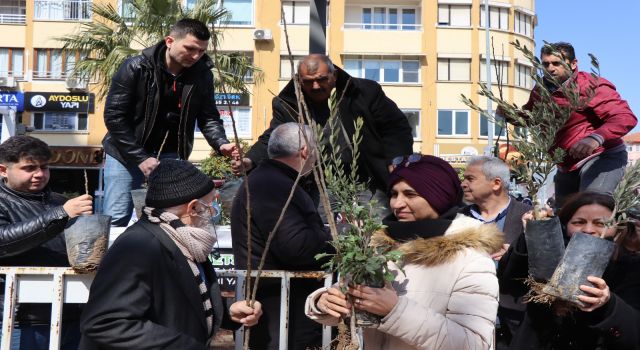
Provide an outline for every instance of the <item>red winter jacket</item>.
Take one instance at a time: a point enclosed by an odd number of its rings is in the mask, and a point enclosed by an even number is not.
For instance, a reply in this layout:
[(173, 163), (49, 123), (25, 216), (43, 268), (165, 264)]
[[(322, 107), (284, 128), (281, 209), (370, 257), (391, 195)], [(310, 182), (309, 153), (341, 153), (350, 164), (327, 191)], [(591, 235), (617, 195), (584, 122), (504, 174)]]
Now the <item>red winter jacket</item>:
[[(623, 144), (622, 137), (628, 133), (637, 123), (637, 119), (631, 110), (627, 102), (623, 100), (613, 84), (604, 78), (597, 78), (595, 85), (595, 94), (584, 108), (573, 112), (565, 124), (556, 134), (555, 146), (549, 151), (553, 151), (557, 146), (567, 151), (577, 142), (589, 136), (598, 140), (602, 144), (592, 154), (598, 154)], [(569, 84), (569, 82), (575, 80), (580, 91), (580, 97), (586, 99), (588, 90), (595, 78), (588, 73), (577, 71), (563, 84)], [(582, 159), (576, 159), (567, 154), (559, 166), (568, 171), (578, 169), (577, 163)], [(528, 102), (522, 108), (530, 111), (539, 99), (538, 89), (533, 89)], [(556, 103), (560, 105), (568, 105), (568, 100), (559, 88), (552, 95)]]

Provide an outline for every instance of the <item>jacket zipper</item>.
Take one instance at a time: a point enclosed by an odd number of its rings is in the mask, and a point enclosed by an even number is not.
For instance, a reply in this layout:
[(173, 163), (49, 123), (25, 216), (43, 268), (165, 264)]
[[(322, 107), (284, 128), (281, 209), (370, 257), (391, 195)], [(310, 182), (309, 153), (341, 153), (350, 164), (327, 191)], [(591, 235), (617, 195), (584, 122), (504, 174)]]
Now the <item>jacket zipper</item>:
[(143, 141), (142, 146), (144, 147), (150, 135), (146, 133), (147, 120), (150, 120), (150, 129), (148, 130), (153, 130), (157, 116), (157, 113), (159, 101), (159, 91), (157, 77), (157, 73), (154, 69), (153, 76), (153, 82), (156, 86), (156, 90), (154, 96), (153, 109), (150, 115), (149, 108), (145, 108), (146, 110), (145, 120), (143, 128)]
[[(183, 147), (182, 142), (181, 132), (186, 126), (186, 117), (188, 114), (190, 104), (191, 92), (193, 88), (193, 85), (183, 87), (187, 89), (185, 93), (183, 89), (183, 95), (185, 96), (183, 108), (181, 108), (179, 128), (177, 138), (178, 136), (178, 153), (181, 157), (186, 159), (186, 153), (183, 157), (181, 152)], [(183, 128), (183, 123), (185, 125)]]

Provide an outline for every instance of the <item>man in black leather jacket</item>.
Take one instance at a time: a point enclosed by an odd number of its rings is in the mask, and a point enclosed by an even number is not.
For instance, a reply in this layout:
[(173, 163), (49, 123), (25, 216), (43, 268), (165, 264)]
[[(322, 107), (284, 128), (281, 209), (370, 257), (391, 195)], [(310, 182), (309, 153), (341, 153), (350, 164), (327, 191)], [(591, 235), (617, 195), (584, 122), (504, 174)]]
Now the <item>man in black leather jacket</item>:
[(226, 137), (222, 122), (215, 104), (212, 69), (213, 63), (205, 53), (211, 34), (204, 23), (191, 19), (182, 19), (175, 24), (164, 41), (146, 49), (139, 55), (125, 60), (113, 77), (105, 108), (104, 119), (108, 132), (103, 141), (103, 145), (107, 154), (105, 166), (105, 193), (104, 206), (106, 214), (111, 215), (113, 226), (126, 226), (130, 219), (133, 206), (129, 192), (140, 187), (143, 181), (159, 163), (158, 157), (188, 159), (192, 149), (196, 123), (209, 144), (217, 151), (226, 156), (231, 156), (235, 148)]
[[(48, 145), (39, 139), (27, 136), (16, 136), (10, 138), (0, 145), (0, 228), (0, 266), (69, 266), (64, 238), (62, 233), (69, 219), (84, 214), (92, 214), (92, 197), (86, 194), (69, 200), (58, 194), (51, 192), (47, 187), (50, 175), (48, 165), (51, 155)], [(14, 332), (20, 332), (20, 349), (48, 349), (51, 307), (49, 304), (20, 304), (16, 316), (18, 327)], [(76, 349), (79, 341), (78, 321), (80, 313), (80, 307), (66, 304), (63, 311), (62, 348)], [(3, 285), (0, 292), (4, 292)]]

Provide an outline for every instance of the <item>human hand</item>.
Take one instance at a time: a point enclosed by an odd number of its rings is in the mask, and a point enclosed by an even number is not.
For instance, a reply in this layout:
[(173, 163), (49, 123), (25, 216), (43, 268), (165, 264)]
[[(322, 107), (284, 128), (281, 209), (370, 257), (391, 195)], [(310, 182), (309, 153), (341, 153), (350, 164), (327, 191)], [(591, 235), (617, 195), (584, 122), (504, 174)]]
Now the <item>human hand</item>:
[(600, 146), (600, 143), (595, 139), (591, 137), (586, 137), (581, 140), (577, 142), (570, 148), (568, 152), (570, 156), (576, 159), (581, 159), (591, 155), (594, 150)]
[(238, 151), (235, 143), (228, 143), (220, 146), (219, 150), (221, 154), (228, 157), (232, 157), (235, 153), (237, 157), (238, 155), (239, 157), (239, 153)]
[(347, 300), (346, 295), (337, 288), (331, 286), (326, 292), (322, 293), (320, 297), (316, 303), (316, 307), (322, 312), (337, 318), (346, 317), (350, 315), (351, 309), (351, 304)]
[(231, 320), (235, 322), (240, 323), (246, 327), (250, 327), (256, 325), (262, 315), (261, 303), (257, 301), (254, 302), (253, 307), (248, 306), (246, 301), (238, 301), (232, 304), (229, 309)]
[(160, 162), (156, 158), (152, 157), (149, 157), (141, 163), (138, 166), (144, 175), (144, 176), (148, 178), (151, 173), (158, 166)]
[(495, 251), (492, 255), (491, 253), (491, 258), (495, 261), (499, 261), (501, 258), (506, 252), (510, 246), (510, 244), (505, 244), (507, 243), (503, 244), (501, 249), (496, 252)]
[(396, 291), (392, 288), (390, 283), (387, 282), (383, 288), (377, 288), (358, 285), (354, 288), (350, 287), (348, 293), (352, 295), (355, 299), (354, 300), (355, 308), (369, 312), (382, 317), (386, 316), (396, 305), (399, 299)]
[(581, 310), (586, 312), (590, 312), (606, 304), (610, 299), (610, 290), (604, 279), (593, 276), (588, 276), (587, 280), (593, 284), (594, 286), (580, 285), (580, 290), (581, 290), (589, 295), (579, 295), (577, 298), (586, 305), (584, 306), (578, 306)]
[(244, 168), (246, 172), (253, 168), (253, 162), (248, 158), (243, 158), (242, 161), (238, 158), (234, 158), (236, 159), (233, 159), (231, 165), (233, 174), (236, 176), (241, 176), (243, 173), (242, 168)]
[[(522, 215), (521, 221), (522, 220), (523, 227), (526, 229), (527, 222), (530, 221), (535, 220), (535, 217), (533, 213), (533, 210), (531, 210)], [(545, 209), (539, 211), (538, 215), (540, 216), (539, 219), (542, 219), (555, 216), (554, 215), (554, 213), (553, 209), (549, 208), (545, 208)]]
[(69, 218), (73, 218), (82, 215), (87, 215), (92, 214), (93, 205), (91, 195), (85, 194), (80, 196), (70, 199), (63, 205), (63, 208), (69, 217)]

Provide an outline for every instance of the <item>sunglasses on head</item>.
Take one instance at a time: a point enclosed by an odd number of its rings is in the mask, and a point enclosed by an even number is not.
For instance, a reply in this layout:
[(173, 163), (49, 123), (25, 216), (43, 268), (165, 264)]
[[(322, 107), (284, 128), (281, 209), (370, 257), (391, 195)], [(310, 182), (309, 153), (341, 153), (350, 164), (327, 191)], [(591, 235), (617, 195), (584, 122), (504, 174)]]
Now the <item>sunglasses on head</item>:
[(408, 156), (399, 156), (392, 159), (392, 163), (391, 164), (395, 167), (408, 167), (410, 164), (418, 162), (422, 157), (422, 154), (418, 153), (414, 153)]

